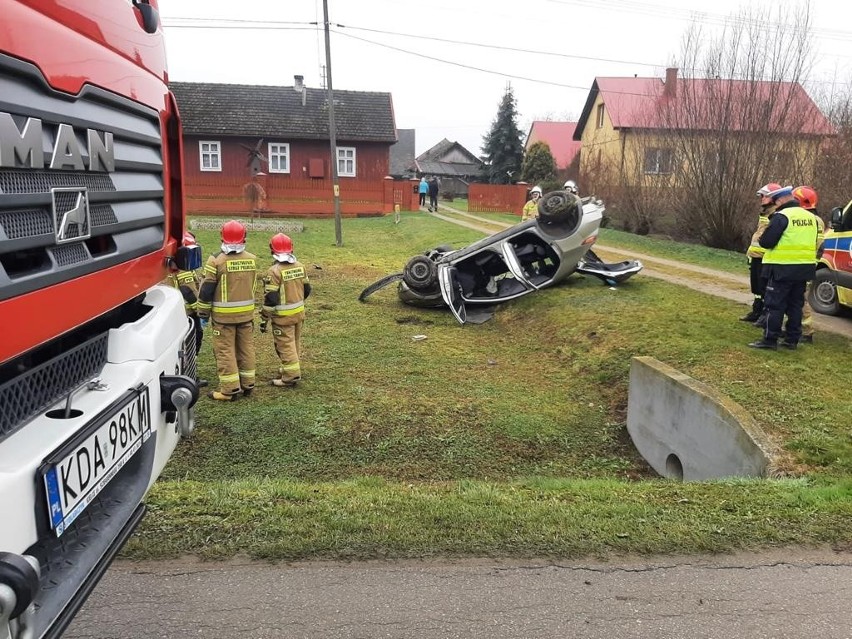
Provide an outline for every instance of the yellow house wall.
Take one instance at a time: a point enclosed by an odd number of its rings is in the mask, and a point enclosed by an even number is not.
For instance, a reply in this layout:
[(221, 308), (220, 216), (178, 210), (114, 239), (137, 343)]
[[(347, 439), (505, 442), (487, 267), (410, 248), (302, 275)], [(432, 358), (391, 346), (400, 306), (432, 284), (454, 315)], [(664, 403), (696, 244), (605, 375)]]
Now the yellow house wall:
[[(645, 174), (644, 169), (644, 159), (645, 149), (654, 147), (665, 148), (672, 147), (673, 143), (664, 132), (655, 133), (651, 131), (639, 129), (614, 129), (608, 110), (599, 93), (581, 135), (580, 177), (584, 184), (584, 189), (594, 190), (606, 185), (633, 186), (677, 186), (678, 161), (682, 161), (675, 152), (672, 174)], [(793, 153), (797, 156), (796, 171), (800, 176), (813, 176), (814, 162), (819, 140), (804, 138), (799, 140), (788, 140), (782, 143), (784, 151)], [(604, 121), (600, 128), (597, 124), (598, 106), (604, 103)], [(713, 145), (712, 138), (705, 134), (709, 149)]]

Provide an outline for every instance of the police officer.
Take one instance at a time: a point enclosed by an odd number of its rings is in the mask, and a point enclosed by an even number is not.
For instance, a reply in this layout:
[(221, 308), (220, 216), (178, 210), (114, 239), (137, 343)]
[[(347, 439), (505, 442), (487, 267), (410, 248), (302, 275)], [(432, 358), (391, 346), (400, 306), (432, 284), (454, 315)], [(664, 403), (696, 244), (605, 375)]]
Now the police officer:
[(769, 224), (770, 218), (775, 209), (775, 204), (767, 194), (782, 188), (779, 183), (768, 183), (760, 188), (757, 192), (757, 196), (761, 198), (761, 210), (758, 220), (758, 225), (752, 236), (750, 245), (747, 251), (747, 257), (749, 265), (750, 283), (751, 291), (754, 297), (751, 311), (739, 319), (746, 322), (757, 323), (761, 327), (765, 326), (764, 305), (764, 295), (767, 282), (762, 275), (763, 257), (765, 250), (759, 243), (760, 238)]
[[(817, 225), (817, 257), (821, 256), (824, 239), (825, 223), (819, 215), (817, 208), (818, 202), (818, 194), (811, 186), (798, 186), (793, 191), (793, 196), (799, 203), (801, 207), (811, 212), (815, 217)], [(813, 313), (810, 305), (808, 299), (809, 284), (806, 290), (802, 322), (802, 334), (800, 342), (805, 343), (813, 343)]]
[(219, 390), (208, 393), (208, 397), (220, 401), (232, 401), (241, 394), (247, 398), (255, 387), (256, 362), (253, 334), (253, 323), (255, 308), (255, 292), (257, 276), (257, 264), (255, 255), (245, 251), (246, 229), (240, 221), (232, 220), (223, 225), (221, 232), (221, 252), (209, 258), (204, 268), (204, 278), (199, 293), (198, 312), (204, 324), (208, 317), (212, 319), (213, 348), (218, 370)]
[(305, 314), (304, 300), (312, 293), (305, 267), (294, 257), (292, 238), (280, 232), (272, 237), (269, 245), (274, 262), (264, 277), (264, 301), (261, 313), (263, 318), (260, 328), (262, 332), (266, 332), (268, 323), (272, 322), (272, 330), (276, 352), (280, 360), (279, 377), (271, 380), (271, 384), (278, 387), (294, 387), (301, 378), (300, 358), (301, 352), (301, 337)]
[(802, 333), (802, 312), (806, 283), (814, 277), (816, 260), (817, 224), (812, 213), (800, 207), (792, 194), (793, 188), (788, 186), (772, 191), (767, 195), (775, 204), (776, 208), (769, 224), (759, 240), (760, 246), (766, 249), (763, 259), (763, 275), (768, 279), (764, 303), (768, 315), (764, 338), (748, 345), (754, 348), (777, 350), (779, 338), (782, 334), (782, 324), (786, 313), (786, 338), (781, 345), (789, 349), (796, 349)]

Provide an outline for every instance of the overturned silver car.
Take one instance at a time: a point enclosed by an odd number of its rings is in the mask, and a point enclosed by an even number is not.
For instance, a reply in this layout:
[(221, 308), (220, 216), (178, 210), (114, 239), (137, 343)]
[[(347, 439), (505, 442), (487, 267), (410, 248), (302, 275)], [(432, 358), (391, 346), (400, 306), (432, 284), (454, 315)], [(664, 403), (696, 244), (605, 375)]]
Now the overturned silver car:
[(604, 210), (603, 202), (592, 198), (580, 198), (566, 191), (556, 191), (544, 195), (539, 201), (537, 218), (520, 223), (465, 247), (455, 250), (448, 246), (439, 246), (409, 260), (402, 271), (382, 278), (362, 291), (358, 299), (363, 302), (369, 295), (394, 282), (399, 282), (398, 295), (404, 303), (422, 307), (437, 307), (447, 305), (460, 323), (485, 321), (493, 314), (493, 306), (558, 283), (575, 272), (596, 276), (609, 286), (623, 282), (642, 269), (641, 261), (632, 260), (616, 263), (604, 263), (590, 250), (597, 238)]

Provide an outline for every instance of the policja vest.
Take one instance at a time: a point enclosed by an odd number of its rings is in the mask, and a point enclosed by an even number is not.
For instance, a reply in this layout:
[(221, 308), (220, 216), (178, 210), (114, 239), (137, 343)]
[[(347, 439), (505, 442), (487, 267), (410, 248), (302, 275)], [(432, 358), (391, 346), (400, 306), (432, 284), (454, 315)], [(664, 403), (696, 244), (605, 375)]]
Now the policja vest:
[(793, 265), (802, 264), (815, 264), (818, 230), (816, 219), (812, 213), (799, 207), (792, 207), (778, 210), (774, 215), (784, 215), (788, 220), (788, 224), (775, 247), (767, 249), (763, 257), (763, 264)]
[(263, 316), (271, 319), (273, 324), (279, 326), (286, 326), (296, 324), (304, 320), (304, 301), (305, 285), (309, 281), (304, 267), (299, 261), (292, 263), (286, 263), (278, 262), (271, 266), (264, 281), (264, 289), (266, 293), (279, 293), (275, 306), (263, 305)]
[[(239, 324), (252, 321), (254, 317), (255, 305), (255, 291), (257, 275), (257, 265), (255, 255), (244, 251), (239, 253), (220, 253), (209, 258), (204, 268), (204, 282), (202, 286), (202, 298), (197, 305), (201, 315), (210, 314), (214, 322), (225, 324)], [(215, 288), (211, 299), (207, 299), (207, 285), (215, 283)]]

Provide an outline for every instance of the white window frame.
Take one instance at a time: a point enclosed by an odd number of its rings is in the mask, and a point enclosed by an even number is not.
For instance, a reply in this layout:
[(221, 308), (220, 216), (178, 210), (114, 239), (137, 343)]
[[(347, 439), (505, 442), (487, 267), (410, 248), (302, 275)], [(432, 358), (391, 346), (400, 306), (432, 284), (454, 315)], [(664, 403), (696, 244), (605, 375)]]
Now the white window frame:
[[(199, 166), (201, 171), (206, 172), (222, 172), (222, 158), (221, 145), (220, 141), (203, 140), (199, 140)], [(206, 167), (204, 165), (205, 156), (209, 156), (209, 162), (210, 166)], [(210, 145), (206, 151), (203, 145)], [(215, 157), (215, 167), (213, 162)]]
[[(272, 142), (268, 144), (268, 169), (270, 173), (290, 173), (290, 143)], [(285, 166), (281, 168), (281, 161), (283, 158)], [(278, 164), (276, 169), (273, 164)]]
[[(357, 153), (355, 147), (337, 147), (337, 157), (338, 177), (356, 177), (357, 167)], [(351, 151), (351, 158), (348, 155)], [(341, 157), (341, 152), (343, 152), (343, 157)], [(351, 163), (351, 168), (349, 168), (349, 163)]]
[(605, 120), (604, 118), (605, 112), (605, 105), (602, 103), (597, 106), (596, 117), (596, 128), (603, 128)]
[(656, 147), (652, 147), (645, 150), (644, 173), (647, 175), (669, 175), (673, 173), (674, 161), (673, 151), (668, 148)]

